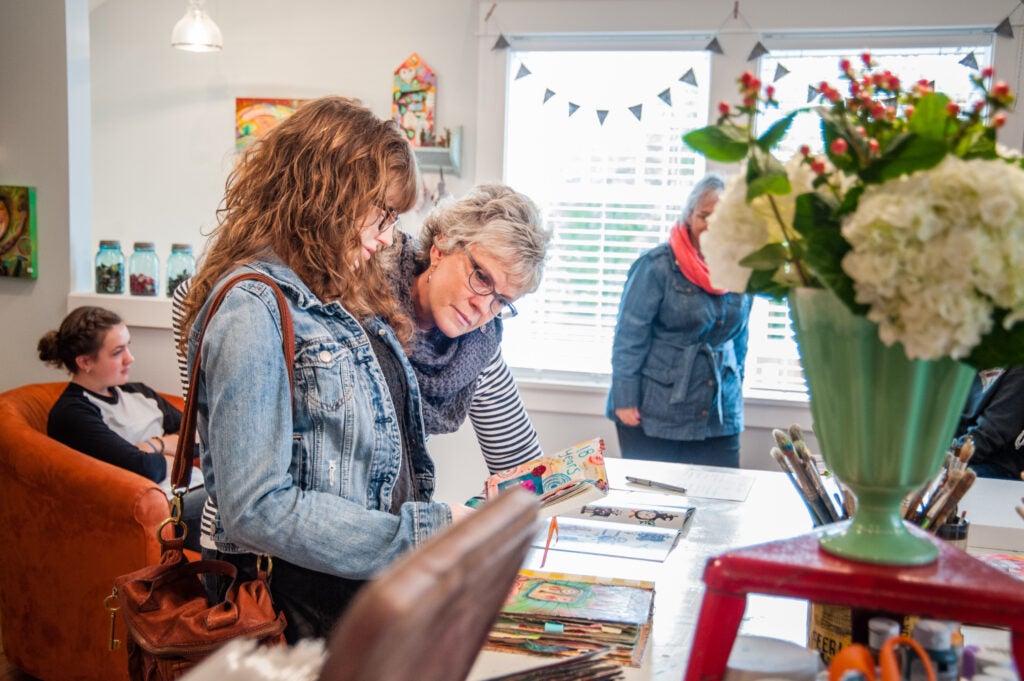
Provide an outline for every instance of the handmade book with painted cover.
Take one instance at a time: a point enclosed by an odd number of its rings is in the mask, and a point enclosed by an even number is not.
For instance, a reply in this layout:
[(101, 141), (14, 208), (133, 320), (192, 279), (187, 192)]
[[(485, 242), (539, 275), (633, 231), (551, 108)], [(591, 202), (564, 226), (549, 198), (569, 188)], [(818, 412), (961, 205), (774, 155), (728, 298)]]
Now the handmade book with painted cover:
[(633, 667), (640, 666), (650, 632), (653, 611), (654, 583), (648, 581), (576, 575), (523, 569), (518, 575), (511, 591), (488, 637), (487, 647), (494, 650), (542, 655), (567, 656), (608, 648), (613, 659)]
[(602, 438), (594, 438), (553, 454), (528, 461), (509, 469), (491, 475), (487, 480), (486, 491), (487, 498), (493, 498), (505, 488), (516, 485), (526, 488), (541, 497), (541, 517), (549, 517), (578, 508), (607, 494), (608, 488), (608, 478), (603, 455), (605, 445)]

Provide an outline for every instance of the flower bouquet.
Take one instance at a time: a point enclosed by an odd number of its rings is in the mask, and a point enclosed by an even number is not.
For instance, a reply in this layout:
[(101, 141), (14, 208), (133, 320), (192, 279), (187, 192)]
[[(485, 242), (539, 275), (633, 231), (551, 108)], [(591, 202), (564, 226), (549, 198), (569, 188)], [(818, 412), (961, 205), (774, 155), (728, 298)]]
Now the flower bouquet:
[[(746, 72), (739, 80), (741, 104), (720, 103), (717, 123), (684, 135), (685, 143), (714, 161), (742, 163), (742, 171), (730, 177), (701, 242), (714, 286), (789, 299), (810, 396), (814, 427), (828, 465), (859, 497), (853, 524), (823, 536), (822, 547), (840, 555), (873, 562), (919, 564), (935, 559), (935, 547), (907, 533), (900, 518), (899, 501), (936, 471), (952, 435), (975, 369), (1024, 364), (1024, 172), (1020, 158), (996, 145), (996, 130), (1003, 125), (1014, 94), (986, 68), (972, 76), (978, 101), (963, 108), (922, 80), (905, 89), (897, 76), (880, 68), (866, 52), (856, 67), (845, 58), (838, 66), (847, 94), (822, 81), (817, 87), (821, 105), (788, 112), (758, 136), (754, 132), (754, 118), (767, 107), (777, 107), (773, 89)], [(798, 114), (809, 111), (820, 117), (823, 153), (817, 156), (806, 146), (785, 162), (772, 154)]]

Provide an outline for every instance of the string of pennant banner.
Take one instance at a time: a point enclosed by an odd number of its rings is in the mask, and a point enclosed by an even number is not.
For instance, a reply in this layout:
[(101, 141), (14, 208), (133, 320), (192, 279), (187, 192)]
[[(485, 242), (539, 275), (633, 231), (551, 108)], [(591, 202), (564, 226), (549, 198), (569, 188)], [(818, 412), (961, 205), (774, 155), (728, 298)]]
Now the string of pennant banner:
[[(1011, 39), (1014, 35), (1009, 14), (992, 31), (996, 36)], [(759, 39), (747, 56), (747, 61), (751, 62), (770, 54), (770, 50)], [(678, 78), (677, 82), (697, 88), (698, 84), (694, 69), (690, 68)], [(500, 33), (491, 50), (514, 50), (514, 46), (504, 33)], [(974, 71), (980, 68), (973, 50), (957, 62)], [(725, 54), (717, 37), (713, 37), (703, 49), (708, 52), (720, 55)], [(514, 79), (519, 80), (535, 75), (527, 65), (520, 60)], [(571, 117), (581, 110), (582, 106), (574, 101), (574, 97), (570, 95), (565, 97), (567, 104), (567, 116)], [(671, 85), (657, 93), (656, 97), (668, 106), (672, 107)], [(791, 72), (781, 63), (777, 62), (772, 81), (777, 82)], [(643, 103), (638, 103), (626, 108), (638, 122), (642, 120), (643, 112)], [(595, 107), (594, 112), (600, 125), (604, 125), (611, 109)], [(807, 103), (813, 102), (820, 94), (818, 88), (813, 85), (807, 85)], [(546, 104), (559, 93), (549, 87), (545, 87), (541, 104)], [(739, 12), (737, 0), (730, 15), (732, 19), (743, 18)], [(484, 20), (488, 20), (496, 5), (496, 2)]]

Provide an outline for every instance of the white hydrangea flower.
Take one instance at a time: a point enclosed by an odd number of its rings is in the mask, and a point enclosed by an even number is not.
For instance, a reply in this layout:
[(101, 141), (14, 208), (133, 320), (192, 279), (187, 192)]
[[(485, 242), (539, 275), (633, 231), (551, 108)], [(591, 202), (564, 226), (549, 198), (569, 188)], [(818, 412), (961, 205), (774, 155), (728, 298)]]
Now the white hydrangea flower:
[[(785, 195), (760, 196), (747, 204), (746, 165), (742, 164), (738, 172), (727, 178), (724, 191), (708, 221), (708, 228), (701, 238), (702, 253), (708, 265), (712, 284), (717, 287), (735, 292), (745, 292), (752, 270), (739, 264), (742, 259), (770, 243), (783, 243), (787, 234), (794, 240), (800, 239), (793, 227), (796, 196), (813, 191), (814, 174), (802, 161), (803, 157), (797, 154), (784, 165), (793, 190)], [(782, 281), (791, 278), (784, 270), (775, 275)], [(782, 225), (777, 218), (776, 210), (783, 221)]]
[(855, 212), (844, 220), (841, 233), (853, 248), (843, 259), (843, 270), (853, 279), (857, 302), (871, 306), (867, 316), (880, 326), (880, 338), (887, 344), (902, 343), (909, 358), (965, 358), (992, 328), (994, 308), (1007, 310), (1006, 328), (1024, 317), (1024, 169), (1000, 160), (964, 160), (950, 156), (936, 167), (866, 188)]

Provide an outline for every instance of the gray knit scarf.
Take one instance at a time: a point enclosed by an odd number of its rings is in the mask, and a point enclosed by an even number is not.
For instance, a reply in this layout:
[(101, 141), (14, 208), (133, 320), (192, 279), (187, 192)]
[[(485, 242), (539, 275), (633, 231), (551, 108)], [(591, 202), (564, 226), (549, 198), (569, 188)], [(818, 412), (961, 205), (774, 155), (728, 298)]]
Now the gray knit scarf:
[[(427, 434), (439, 434), (455, 432), (465, 422), (481, 371), (491, 362), (498, 350), (502, 333), (501, 320), (494, 319), (476, 330), (455, 338), (449, 338), (436, 328), (424, 331), (417, 329), (409, 349), (409, 359), (415, 372), (422, 396), (422, 407)], [(397, 252), (396, 263), (389, 276), (394, 293), (407, 315), (415, 317), (411, 291), (416, 276), (425, 271), (427, 265), (416, 261), (416, 246), (412, 238), (402, 233), (397, 233), (395, 248)]]

